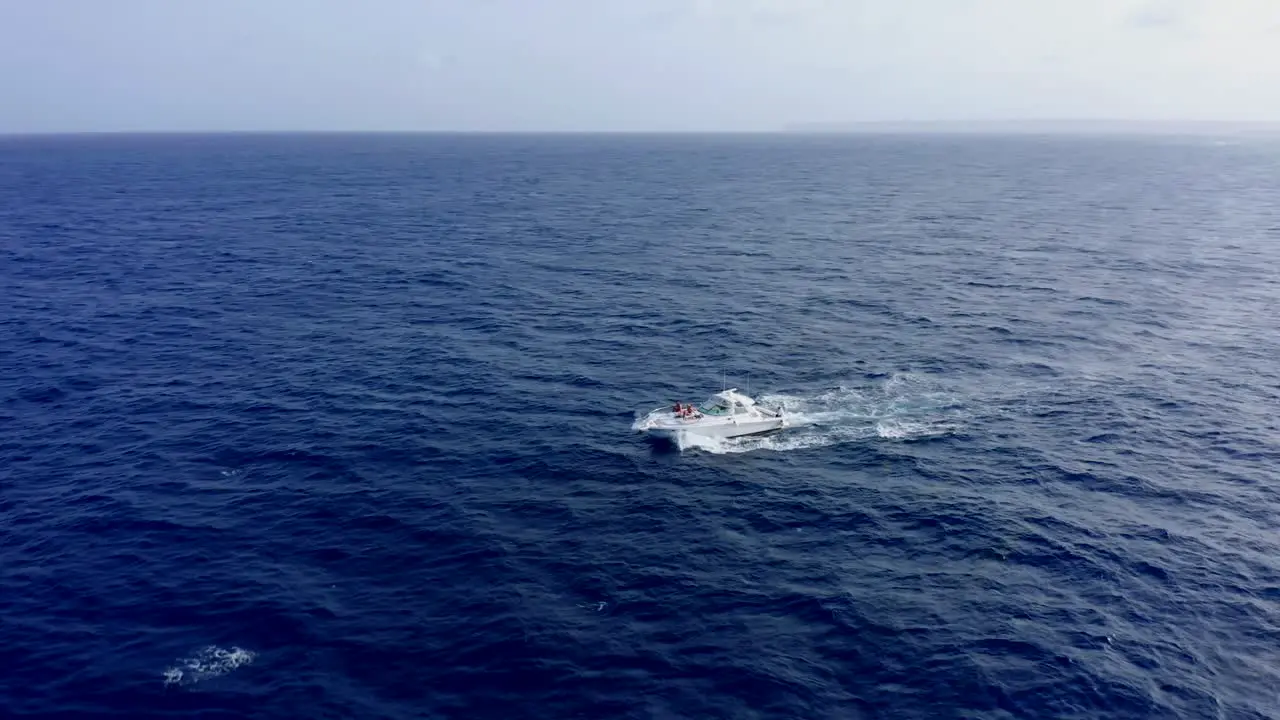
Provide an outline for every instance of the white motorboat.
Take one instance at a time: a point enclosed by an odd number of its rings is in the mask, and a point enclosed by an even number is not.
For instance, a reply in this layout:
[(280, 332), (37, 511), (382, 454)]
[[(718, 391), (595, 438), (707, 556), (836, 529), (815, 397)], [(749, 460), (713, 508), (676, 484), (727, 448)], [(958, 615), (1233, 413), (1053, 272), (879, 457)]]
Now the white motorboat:
[(638, 432), (679, 443), (683, 436), (692, 435), (721, 439), (769, 432), (784, 428), (788, 422), (781, 409), (771, 410), (760, 407), (754, 400), (733, 388), (714, 394), (699, 407), (678, 403), (673, 408), (659, 408), (636, 420), (632, 427)]

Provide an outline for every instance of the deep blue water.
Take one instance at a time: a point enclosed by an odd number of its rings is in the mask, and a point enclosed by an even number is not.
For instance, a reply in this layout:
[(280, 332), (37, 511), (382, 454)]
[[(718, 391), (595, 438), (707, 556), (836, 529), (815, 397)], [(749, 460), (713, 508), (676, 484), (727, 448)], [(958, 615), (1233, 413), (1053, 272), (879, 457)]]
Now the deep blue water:
[[(1280, 395), (1280, 142), (1199, 138), (504, 136), (125, 136), (0, 139), (0, 717), (505, 718), (1262, 718), (1280, 715), (1280, 495), (1274, 486)], [(681, 449), (652, 445), (629, 431), (636, 413), (719, 390), (721, 377), (799, 412), (802, 425), (772, 437)]]

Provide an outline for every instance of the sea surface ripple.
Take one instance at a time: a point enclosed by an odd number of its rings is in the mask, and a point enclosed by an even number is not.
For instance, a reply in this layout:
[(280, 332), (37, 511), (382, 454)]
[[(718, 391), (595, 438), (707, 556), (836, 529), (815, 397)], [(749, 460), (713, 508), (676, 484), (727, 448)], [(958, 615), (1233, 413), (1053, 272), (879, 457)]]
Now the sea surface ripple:
[[(0, 138), (0, 713), (2, 717), (505, 718), (1267, 718), (1280, 716), (1280, 497), (1272, 484), (1279, 452), (1280, 144), (1266, 139), (1034, 137), (183, 135)], [(719, 390), (722, 376), (805, 417), (800, 427), (769, 437), (670, 449), (629, 432), (636, 413)]]

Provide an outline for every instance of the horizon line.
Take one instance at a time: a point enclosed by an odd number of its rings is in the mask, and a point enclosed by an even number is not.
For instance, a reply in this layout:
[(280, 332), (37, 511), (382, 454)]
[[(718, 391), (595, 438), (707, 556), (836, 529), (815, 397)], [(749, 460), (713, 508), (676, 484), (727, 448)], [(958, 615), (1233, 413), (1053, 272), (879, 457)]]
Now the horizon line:
[(1065, 134), (1074, 131), (1105, 132), (1144, 131), (1176, 132), (1180, 130), (1231, 130), (1262, 129), (1280, 131), (1280, 120), (1177, 120), (1173, 119), (1135, 120), (1098, 118), (1078, 119), (1026, 118), (1027, 119), (803, 121), (767, 129), (468, 129), (193, 129), (0, 130), (0, 137), (139, 136), (292, 135), (619, 135), (765, 135), (900, 133), (905, 134), (936, 134), (1034, 131)]

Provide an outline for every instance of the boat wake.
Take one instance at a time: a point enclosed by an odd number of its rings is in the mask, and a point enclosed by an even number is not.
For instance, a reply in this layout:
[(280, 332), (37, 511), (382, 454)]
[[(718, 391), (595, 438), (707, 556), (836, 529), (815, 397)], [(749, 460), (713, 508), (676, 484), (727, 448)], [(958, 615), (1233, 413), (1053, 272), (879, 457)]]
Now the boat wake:
[(784, 451), (810, 449), (875, 438), (897, 441), (921, 440), (953, 434), (962, 428), (964, 417), (962, 404), (956, 394), (928, 377), (909, 374), (895, 374), (882, 381), (861, 386), (844, 386), (814, 394), (766, 394), (758, 398), (761, 404), (769, 407), (784, 406), (788, 417), (788, 429), (769, 435), (722, 439), (685, 435), (678, 444), (681, 450), (693, 449), (718, 454), (739, 453), (761, 450)]

